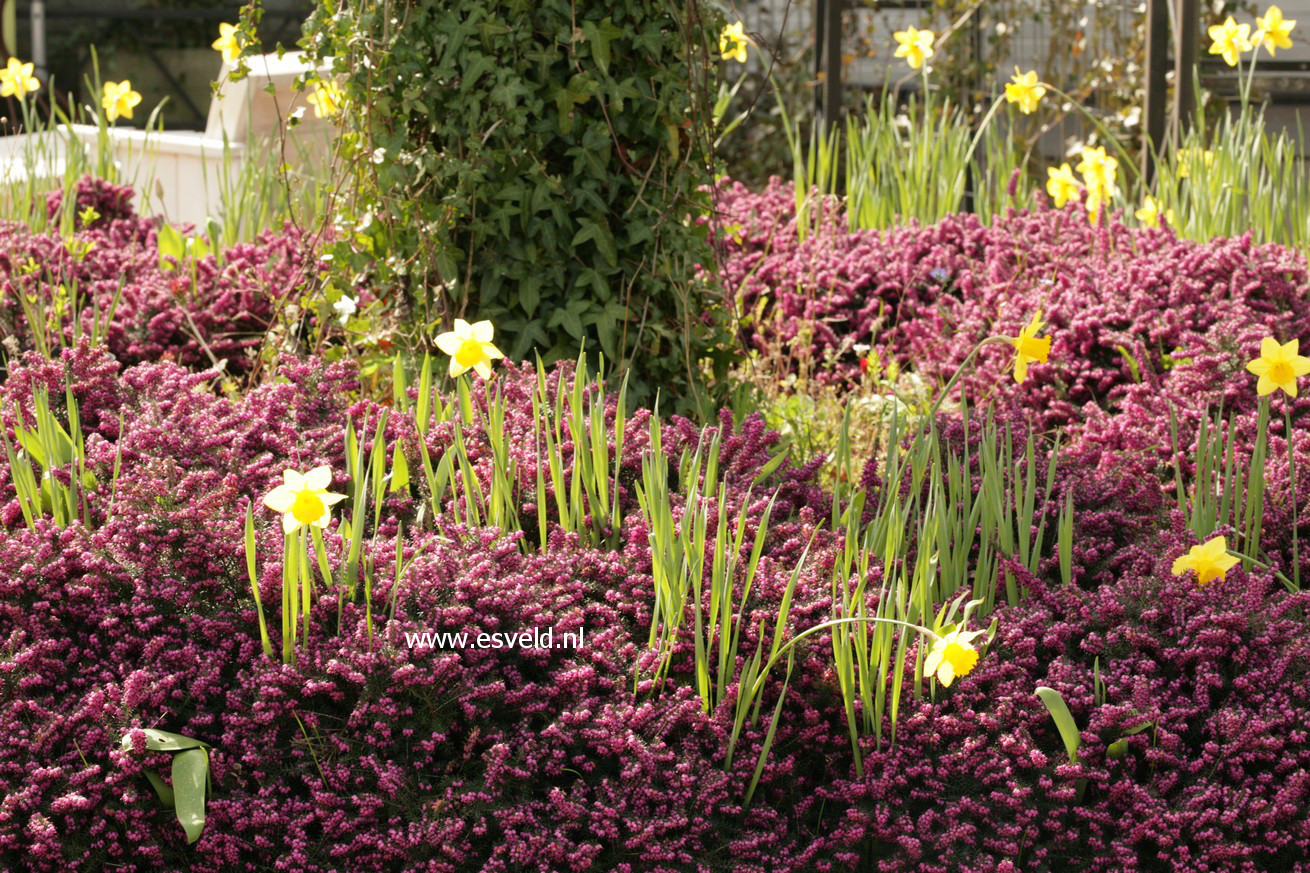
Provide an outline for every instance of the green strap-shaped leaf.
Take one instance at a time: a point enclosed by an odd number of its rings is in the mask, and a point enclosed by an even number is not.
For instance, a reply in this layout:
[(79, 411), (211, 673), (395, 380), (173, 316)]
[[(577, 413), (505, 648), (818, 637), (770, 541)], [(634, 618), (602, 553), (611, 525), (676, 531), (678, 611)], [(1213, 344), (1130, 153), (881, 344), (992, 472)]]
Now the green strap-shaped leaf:
[(176, 815), (187, 835), (188, 843), (195, 843), (201, 835), (205, 822), (205, 795), (208, 778), (208, 754), (203, 748), (194, 748), (179, 752), (173, 757), (172, 776)]
[(1080, 734), (1072, 715), (1061, 695), (1057, 690), (1043, 686), (1037, 688), (1035, 693), (1045, 705), (1055, 722), (1067, 751), (1070, 763), (1076, 763), (1081, 740)]

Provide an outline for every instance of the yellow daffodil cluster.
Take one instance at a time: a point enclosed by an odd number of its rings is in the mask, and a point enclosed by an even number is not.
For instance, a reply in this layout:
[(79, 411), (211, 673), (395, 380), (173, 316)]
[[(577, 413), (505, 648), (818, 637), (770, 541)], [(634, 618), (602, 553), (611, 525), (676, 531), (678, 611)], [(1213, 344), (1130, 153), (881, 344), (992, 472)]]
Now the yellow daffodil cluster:
[(16, 97), (22, 100), (27, 94), (39, 90), (40, 82), (34, 75), (34, 64), (30, 62), (24, 63), (15, 57), (10, 57), (6, 67), (0, 70), (0, 97)]
[[(1057, 208), (1062, 208), (1071, 200), (1077, 198), (1084, 189), (1088, 192), (1087, 205), (1090, 220), (1094, 223), (1099, 219), (1101, 206), (1118, 194), (1117, 182), (1118, 160), (1107, 154), (1104, 147), (1083, 147), (1079, 164), (1074, 169), (1066, 162), (1055, 168), (1048, 168), (1047, 192), (1051, 197)], [(1074, 175), (1075, 171), (1082, 176), (1081, 185)]]
[(910, 67), (917, 70), (922, 68), (927, 58), (933, 56), (934, 32), (927, 30), (920, 30), (910, 25), (906, 30), (896, 32), (892, 35), (898, 44), (894, 56), (898, 58), (904, 58)]
[(1178, 150), (1177, 155), (1177, 177), (1189, 179), (1193, 166), (1202, 166), (1208, 170), (1213, 164), (1215, 156), (1213, 150), (1197, 147), (1185, 147)]
[(1290, 35), (1297, 21), (1285, 19), (1279, 6), (1270, 6), (1263, 16), (1256, 19), (1256, 29), (1253, 34), (1249, 23), (1237, 23), (1231, 15), (1221, 24), (1211, 26), (1208, 32), (1212, 42), (1208, 52), (1222, 57), (1229, 66), (1237, 66), (1243, 53), (1264, 47), (1272, 57), (1276, 55), (1276, 49), (1290, 49), (1292, 45)]
[(720, 40), (720, 52), (723, 60), (733, 60), (744, 63), (748, 59), (747, 46), (750, 42), (744, 31), (744, 24), (739, 21), (725, 27), (721, 33)]

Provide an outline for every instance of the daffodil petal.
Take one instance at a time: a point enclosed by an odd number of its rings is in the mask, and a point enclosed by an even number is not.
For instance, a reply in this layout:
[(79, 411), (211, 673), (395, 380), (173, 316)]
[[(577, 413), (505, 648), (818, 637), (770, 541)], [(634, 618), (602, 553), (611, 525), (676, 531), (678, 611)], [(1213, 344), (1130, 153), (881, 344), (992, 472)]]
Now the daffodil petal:
[(474, 323), (471, 327), (471, 331), (473, 338), (482, 343), (490, 343), (494, 335), (494, 329), (492, 324), (488, 319)]
[(284, 513), (289, 511), (295, 500), (295, 491), (287, 486), (283, 485), (275, 488), (265, 495), (262, 502), (267, 507), (275, 512)]
[(324, 491), (330, 486), (332, 477), (330, 466), (323, 465), (310, 470), (304, 477), (304, 487), (313, 491)]
[(445, 354), (450, 355), (456, 354), (459, 350), (463, 341), (457, 333), (453, 332), (446, 332), (441, 334), (436, 338), (435, 343), (438, 349)]

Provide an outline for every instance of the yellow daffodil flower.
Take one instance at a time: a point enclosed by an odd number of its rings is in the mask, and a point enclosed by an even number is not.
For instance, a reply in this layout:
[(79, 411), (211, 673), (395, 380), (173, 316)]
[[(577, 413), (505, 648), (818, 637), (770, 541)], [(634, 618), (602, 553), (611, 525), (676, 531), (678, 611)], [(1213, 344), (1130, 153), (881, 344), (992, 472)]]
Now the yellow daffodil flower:
[(1222, 56), (1228, 66), (1236, 66), (1240, 60), (1241, 54), (1254, 48), (1250, 38), (1250, 25), (1245, 23), (1237, 24), (1231, 15), (1222, 24), (1209, 27), (1209, 36), (1213, 40), (1208, 53)]
[(1161, 212), (1159, 204), (1152, 195), (1147, 194), (1144, 199), (1143, 206), (1135, 212), (1135, 217), (1147, 227), (1155, 228), (1159, 227), (1159, 221), (1162, 215), (1169, 226), (1174, 226), (1174, 214), (1172, 209), (1168, 209)]
[(972, 640), (984, 631), (965, 632), (961, 626), (947, 633), (936, 640), (924, 663), (924, 676), (930, 676), (935, 674), (938, 681), (945, 687), (949, 687), (955, 678), (965, 676), (974, 669), (979, 659), (978, 653), (972, 644)]
[(1005, 85), (1005, 97), (1008, 103), (1018, 103), (1021, 113), (1028, 114), (1034, 112), (1046, 92), (1046, 88), (1040, 84), (1036, 70), (1021, 74), (1016, 66), (1011, 82)]
[(1238, 563), (1240, 559), (1227, 554), (1226, 537), (1220, 536), (1212, 539), (1203, 544), (1191, 547), (1189, 551), (1175, 560), (1172, 566), (1172, 575), (1179, 576), (1189, 571), (1195, 571), (1199, 585), (1204, 585), (1215, 579), (1223, 579), (1227, 571)]
[(1107, 154), (1104, 147), (1089, 148), (1085, 146), (1081, 153), (1081, 159), (1075, 170), (1082, 175), (1088, 188), (1101, 188), (1108, 197), (1117, 190), (1116, 182), (1118, 163), (1116, 158)]
[(734, 60), (745, 63), (747, 59), (747, 47), (749, 40), (744, 31), (743, 23), (739, 21), (725, 27), (721, 33), (720, 40), (720, 52), (723, 60)]
[(24, 64), (15, 57), (10, 57), (6, 68), (0, 70), (0, 97), (17, 97), (21, 100), (29, 93), (37, 91), (40, 87), (40, 81), (33, 76), (34, 64), (30, 62)]
[(1259, 377), (1257, 384), (1257, 395), (1266, 396), (1280, 389), (1293, 398), (1298, 395), (1297, 378), (1310, 372), (1310, 358), (1299, 355), (1299, 339), (1294, 339), (1281, 346), (1274, 337), (1266, 337), (1261, 344), (1261, 356), (1246, 365), (1246, 369)]
[(331, 483), (331, 472), (329, 466), (320, 466), (304, 474), (289, 469), (284, 472), (284, 483), (271, 491), (263, 499), (264, 505), (276, 512), (281, 513), (284, 533), (289, 534), (306, 525), (324, 529), (330, 521), (331, 506), (344, 499), (345, 495), (332, 493), (327, 490)]
[(455, 319), (454, 330), (439, 335), (436, 339), (436, 345), (442, 352), (451, 356), (449, 375), (454, 378), (473, 368), (484, 379), (490, 378), (492, 360), (504, 357), (503, 353), (491, 342), (494, 330), (491, 322), (486, 320), (471, 324), (462, 319)]
[(319, 118), (327, 118), (336, 116), (340, 112), (343, 102), (343, 96), (340, 88), (334, 81), (319, 81), (314, 83), (314, 88), (308, 96), (307, 101), (314, 109), (315, 116)]
[(142, 100), (141, 94), (133, 90), (129, 79), (121, 82), (106, 81), (103, 86), (102, 105), (108, 121), (112, 122), (121, 117), (129, 119), (133, 118), (133, 110)]
[(1186, 178), (1190, 176), (1192, 166), (1201, 162), (1207, 170), (1213, 165), (1215, 155), (1211, 149), (1189, 148), (1179, 149), (1177, 156), (1177, 174), (1179, 178)]
[(1048, 180), (1046, 186), (1046, 191), (1052, 198), (1057, 208), (1063, 208), (1070, 200), (1075, 199), (1080, 195), (1081, 187), (1075, 179), (1070, 165), (1066, 162), (1058, 168), (1047, 168)]
[(1026, 380), (1028, 364), (1033, 363), (1047, 363), (1052, 341), (1050, 337), (1040, 338), (1036, 336), (1046, 325), (1041, 319), (1042, 311), (1038, 309), (1028, 324), (1021, 329), (1020, 335), (1009, 340), (1016, 351), (1013, 367), (1016, 382), (1022, 383)]
[(228, 23), (219, 23), (220, 36), (211, 45), (214, 50), (220, 52), (225, 62), (230, 64), (235, 63), (241, 54), (242, 50), (239, 40), (239, 32), (236, 26)]
[(898, 44), (894, 56), (898, 58), (905, 58), (908, 65), (915, 70), (923, 67), (925, 60), (933, 55), (934, 32), (927, 30), (919, 30), (910, 25), (905, 31), (895, 32), (893, 35)]
[(1290, 34), (1296, 24), (1296, 20), (1284, 20), (1282, 10), (1276, 5), (1270, 7), (1264, 16), (1257, 18), (1258, 29), (1252, 39), (1255, 46), (1266, 48), (1271, 57), (1276, 55), (1276, 48), (1287, 49), (1293, 48)]

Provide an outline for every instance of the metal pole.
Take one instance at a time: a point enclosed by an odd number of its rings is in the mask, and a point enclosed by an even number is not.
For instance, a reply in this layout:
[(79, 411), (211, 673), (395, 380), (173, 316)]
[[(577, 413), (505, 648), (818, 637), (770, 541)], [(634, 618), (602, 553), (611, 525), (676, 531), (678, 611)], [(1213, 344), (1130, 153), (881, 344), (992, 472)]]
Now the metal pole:
[(36, 77), (44, 81), (48, 81), (48, 73), (46, 47), (45, 0), (33, 0), (30, 10), (32, 50), (32, 61), (34, 65)]
[(814, 61), (814, 78), (816, 85), (814, 92), (814, 114), (816, 118), (823, 117), (823, 102), (824, 96), (823, 87), (824, 73), (827, 9), (832, 0), (815, 0), (813, 11), (815, 34)]
[(818, 86), (816, 90), (816, 116), (823, 119), (825, 128), (830, 128), (840, 118), (842, 93), (842, 50), (841, 27), (842, 0), (816, 0), (815, 10), (816, 22), (816, 36), (815, 63)]
[(1178, 0), (1178, 40), (1175, 67), (1175, 87), (1178, 98), (1175, 113), (1177, 135), (1181, 136), (1184, 130), (1193, 124), (1196, 96), (1194, 77), (1197, 73), (1197, 50), (1200, 39), (1200, 0)]
[(1148, 185), (1153, 181), (1154, 165), (1154, 155), (1151, 149), (1160, 150), (1164, 147), (1167, 94), (1167, 80), (1166, 73), (1168, 57), (1169, 17), (1168, 0), (1149, 0), (1147, 9), (1146, 68), (1147, 73), (1142, 147), (1140, 156), (1142, 176)]

